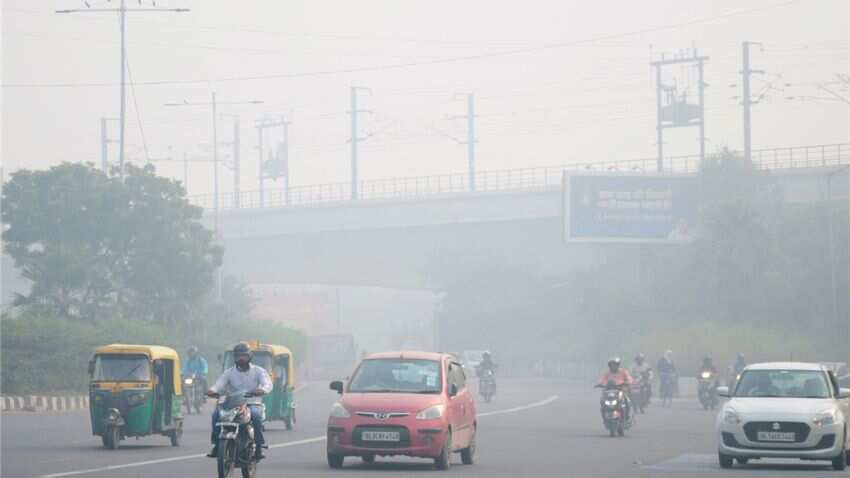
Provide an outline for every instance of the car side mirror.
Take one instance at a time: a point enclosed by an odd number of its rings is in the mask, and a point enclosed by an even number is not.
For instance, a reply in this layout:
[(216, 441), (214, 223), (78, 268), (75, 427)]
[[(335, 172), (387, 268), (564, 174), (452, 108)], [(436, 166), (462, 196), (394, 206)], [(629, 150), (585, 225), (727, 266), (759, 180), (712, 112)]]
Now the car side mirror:
[(449, 396), (452, 397), (456, 396), (458, 393), (458, 388), (457, 384), (452, 383), (449, 387)]
[(840, 388), (839, 391), (839, 399), (850, 399), (850, 388)]
[(330, 390), (334, 390), (335, 391), (339, 394), (343, 394), (343, 390), (344, 386), (342, 381), (332, 381), (329, 386)]
[(88, 374), (91, 376), (93, 376), (95, 365), (95, 364), (94, 360), (90, 360), (88, 363)]
[(730, 392), (729, 387), (725, 386), (721, 386), (719, 387), (718, 387), (716, 392), (719, 397), (729, 398), (730, 396)]

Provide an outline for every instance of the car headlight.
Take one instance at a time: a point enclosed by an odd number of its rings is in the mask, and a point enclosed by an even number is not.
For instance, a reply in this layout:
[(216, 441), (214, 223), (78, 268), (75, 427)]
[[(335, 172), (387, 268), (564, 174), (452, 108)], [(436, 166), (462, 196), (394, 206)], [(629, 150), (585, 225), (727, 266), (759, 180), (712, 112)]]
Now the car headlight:
[(437, 419), (442, 417), (445, 409), (444, 405), (435, 405), (419, 412), (416, 416), (416, 420), (430, 420)]
[(191, 378), (186, 378), (184, 381), (185, 384), (188, 385), (192, 385), (193, 381), (193, 379)]
[(330, 416), (336, 418), (348, 418), (351, 416), (348, 411), (341, 403), (337, 402), (332, 405), (330, 412)]
[(724, 423), (731, 425), (737, 425), (741, 423), (741, 418), (735, 410), (728, 409), (724, 411), (723, 419)]
[(817, 414), (813, 420), (813, 423), (817, 426), (824, 426), (831, 425), (835, 424), (838, 420), (838, 415), (835, 409), (827, 410)]

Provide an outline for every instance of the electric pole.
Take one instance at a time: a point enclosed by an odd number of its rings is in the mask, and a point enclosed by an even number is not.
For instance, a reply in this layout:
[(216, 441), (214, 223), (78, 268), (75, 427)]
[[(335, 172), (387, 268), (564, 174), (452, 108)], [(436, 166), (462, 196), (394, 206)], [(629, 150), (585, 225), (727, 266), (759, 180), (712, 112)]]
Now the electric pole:
[(290, 186), (289, 157), (289, 149), (288, 130), (289, 122), (283, 122), (283, 143), (279, 149), (281, 156), (281, 160), (283, 163), (283, 169), (285, 193), (285, 203), (288, 207), (291, 203)]
[(742, 98), (744, 130), (744, 155), (746, 161), (751, 161), (751, 153), (752, 149), (751, 140), (751, 106), (757, 102), (752, 101), (751, 94), (750, 80), (753, 73), (758, 73), (763, 74), (764, 70), (752, 70), (750, 64), (750, 45), (756, 45), (761, 46), (761, 43), (745, 41), (742, 44), (742, 75), (743, 93)]
[(101, 168), (104, 173), (108, 174), (109, 166), (109, 144), (114, 144), (118, 142), (110, 139), (108, 131), (108, 121), (117, 121), (117, 118), (101, 118)]
[[(654, 67), (656, 71), (657, 143), (657, 172), (663, 172), (664, 168), (664, 130), (671, 128), (690, 127), (697, 126), (699, 130), (699, 151), (700, 165), (705, 160), (705, 97), (704, 90), (708, 86), (704, 81), (704, 63), (710, 58), (706, 56), (700, 56), (695, 48), (689, 52), (688, 56), (681, 56), (670, 59), (665, 59), (663, 54), (659, 61), (650, 62), (650, 66)], [(695, 64), (698, 71), (697, 89), (698, 95), (698, 103), (689, 103), (686, 90), (678, 95), (676, 86), (667, 85), (663, 84), (662, 68), (673, 65), (687, 65)], [(667, 101), (665, 105), (664, 96), (665, 92)]]
[(449, 120), (465, 119), (467, 124), (467, 140), (463, 141), (453, 137), (449, 137), (458, 143), (467, 145), (468, 173), (469, 177), (468, 181), (470, 193), (476, 191), (475, 170), (475, 145), (477, 141), (475, 130), (475, 109), (474, 94), (470, 93), (465, 95), (467, 100), (467, 115), (449, 116)]
[[(265, 169), (264, 150), (264, 130), (272, 128), (282, 127), (285, 140), (288, 149), (288, 125), (291, 124), (282, 117), (279, 119), (271, 119), (256, 121), (255, 126), (258, 132), (258, 160), (259, 166), (258, 170), (259, 192), (259, 198), (260, 208), (264, 207), (264, 185), (266, 177), (270, 177), (277, 180), (276, 172), (272, 170), (273, 176), (269, 176)], [(288, 166), (286, 173), (287, 177), (286, 190), (288, 204), (289, 199), (288, 178)], [(288, 150), (287, 152), (287, 161), (288, 159)]]
[(124, 179), (125, 128), (126, 118), (126, 16), (127, 12), (189, 12), (190, 10), (186, 8), (138, 8), (128, 9), (126, 6), (126, 0), (121, 0), (118, 8), (100, 8), (70, 9), (56, 10), (56, 13), (64, 14), (67, 13), (101, 13), (106, 12), (119, 13), (120, 39), (120, 91), (119, 146), (119, 173), (122, 183)]
[(358, 143), (366, 139), (365, 137), (361, 138), (358, 133), (358, 127), (357, 122), (359, 113), (368, 113), (371, 111), (365, 110), (359, 110), (357, 104), (357, 96), (358, 90), (372, 91), (367, 88), (352, 86), (350, 93), (350, 105), (351, 127), (351, 136), (350, 140), (351, 146), (351, 199), (355, 200), (359, 198), (358, 186), (359, 182), (358, 161)]
[(240, 198), (241, 188), (240, 184), (241, 180), (240, 167), (240, 150), (241, 146), (240, 135), (240, 121), (238, 116), (234, 117), (233, 144), (233, 150), (234, 192), (234, 207), (238, 209), (240, 206)]

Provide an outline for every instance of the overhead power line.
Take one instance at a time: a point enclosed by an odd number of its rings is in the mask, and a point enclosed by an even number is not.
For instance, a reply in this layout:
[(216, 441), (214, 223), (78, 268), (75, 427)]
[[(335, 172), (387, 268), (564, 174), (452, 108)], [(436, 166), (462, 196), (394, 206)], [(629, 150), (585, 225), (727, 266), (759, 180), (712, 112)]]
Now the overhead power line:
[[(493, 52), (420, 61), (403, 62), (387, 64), (313, 71), (309, 72), (237, 76), (225, 77), (214, 79), (158, 80), (140, 82), (136, 85), (144, 86), (202, 84), (213, 82), (251, 81), (277, 79), (290, 79), (400, 69), (422, 66), (462, 63), (492, 58), (498, 58), (578, 46), (591, 43), (621, 38), (625, 38), (690, 26), (714, 22), (738, 16), (760, 13), (770, 10), (787, 7), (800, 2), (800, 0), (791, 0), (766, 6), (733, 11), (728, 13), (695, 19), (689, 21), (594, 37), (583, 39), (552, 43), (531, 47), (525, 47)], [(3, 88), (63, 88), (86, 87), (103, 87), (116, 86), (111, 82), (84, 82), (72, 83), (3, 83)]]

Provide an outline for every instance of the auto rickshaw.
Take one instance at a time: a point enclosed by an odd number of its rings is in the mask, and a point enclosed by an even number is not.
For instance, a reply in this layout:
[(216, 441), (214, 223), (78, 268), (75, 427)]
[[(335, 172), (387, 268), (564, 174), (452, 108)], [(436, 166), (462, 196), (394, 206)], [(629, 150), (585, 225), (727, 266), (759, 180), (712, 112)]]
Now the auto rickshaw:
[[(270, 374), (273, 384), (272, 392), (263, 396), (263, 401), (267, 421), (276, 420), (283, 421), (287, 430), (291, 430), (296, 421), (295, 414), (295, 377), (294, 356), (288, 348), (280, 345), (268, 344), (261, 344), (258, 340), (244, 342), (252, 349), (254, 355), (252, 361), (256, 365), (265, 368)], [(234, 365), (232, 351), (228, 350), (223, 355), (223, 371)]]
[(108, 449), (116, 449), (124, 438), (159, 434), (169, 437), (172, 446), (179, 446), (183, 432), (182, 397), (179, 356), (176, 351), (168, 347), (143, 345), (112, 344), (97, 348), (88, 368), (91, 381), (89, 395), (92, 433), (101, 437), (103, 446)]

